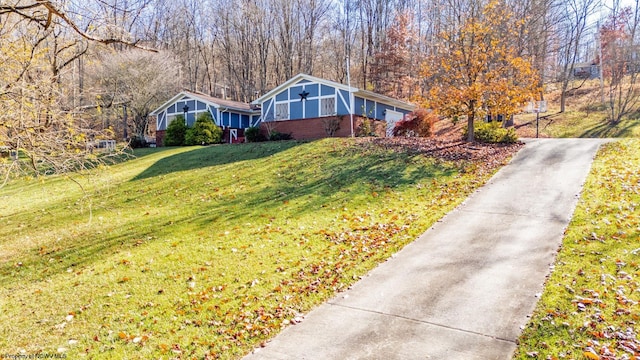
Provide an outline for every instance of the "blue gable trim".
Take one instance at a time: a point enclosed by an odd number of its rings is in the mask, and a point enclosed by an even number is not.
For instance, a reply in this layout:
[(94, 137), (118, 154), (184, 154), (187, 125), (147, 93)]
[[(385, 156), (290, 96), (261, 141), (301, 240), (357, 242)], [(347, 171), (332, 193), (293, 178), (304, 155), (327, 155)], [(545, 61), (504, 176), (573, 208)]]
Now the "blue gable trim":
[(276, 95), (276, 101), (284, 101), (289, 100), (289, 89), (287, 89)]
[(262, 117), (261, 116), (253, 115), (255, 116), (251, 116), (251, 118), (250, 127), (255, 126), (259, 126), (261, 122)]
[(307, 100), (305, 106), (306, 104), (305, 111), (305, 117), (308, 118), (315, 118), (320, 116), (319, 113), (319, 108), (320, 104), (318, 99), (317, 98), (315, 99)]
[[(217, 125), (232, 126), (235, 128), (244, 128), (248, 127), (252, 124), (258, 124), (261, 118), (260, 111), (252, 109), (249, 104), (212, 97), (198, 93), (192, 93), (188, 91), (183, 91), (175, 96), (153, 111), (149, 115), (156, 116), (156, 129), (160, 131), (166, 130), (169, 121), (175, 117), (184, 115), (184, 105), (188, 106), (188, 112), (186, 118), (187, 127), (194, 125), (198, 115), (208, 111)], [(223, 119), (220, 109), (225, 110), (227, 113)], [(229, 112), (235, 114), (230, 117)]]
[(274, 100), (272, 99), (267, 99), (262, 105), (262, 117), (263, 121), (270, 121), (274, 119), (274, 110), (275, 112), (274, 105)]
[(319, 93), (319, 84), (307, 84), (309, 85), (305, 85), (304, 90), (308, 92), (309, 94), (308, 98), (313, 98), (318, 97)]
[(292, 119), (302, 119), (307, 117), (309, 116), (305, 116), (304, 111), (304, 105), (305, 105), (303, 101), (294, 101), (290, 103), (289, 112), (289, 118)]
[(322, 84), (321, 87), (321, 94), (322, 96), (335, 94), (336, 90), (335, 88)]
[(219, 117), (218, 112), (216, 108), (212, 106), (209, 106), (209, 113), (211, 114), (215, 124), (217, 125), (221, 125), (219, 123)]
[(292, 101), (301, 99), (300, 95), (303, 91), (303, 87), (301, 86), (297, 86), (290, 88), (290, 100), (292, 100)]
[(165, 111), (162, 111), (157, 117), (157, 130), (166, 130), (167, 126), (166, 121), (166, 117), (167, 115)]
[(336, 103), (337, 101), (337, 114), (340, 115), (348, 115), (351, 113), (349, 107), (350, 109), (350, 95), (348, 91), (343, 90), (339, 90), (337, 94)]

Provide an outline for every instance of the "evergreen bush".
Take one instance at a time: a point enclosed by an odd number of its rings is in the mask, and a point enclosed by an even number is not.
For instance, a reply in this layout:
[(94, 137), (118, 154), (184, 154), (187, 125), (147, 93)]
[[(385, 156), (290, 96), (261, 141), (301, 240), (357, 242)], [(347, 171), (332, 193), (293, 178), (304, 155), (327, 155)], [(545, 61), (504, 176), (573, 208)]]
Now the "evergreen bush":
[(184, 115), (178, 115), (174, 120), (170, 122), (167, 128), (165, 137), (163, 143), (166, 146), (181, 146), (185, 144), (185, 136), (188, 128), (185, 123)]
[(193, 127), (186, 130), (185, 139), (184, 141), (185, 145), (207, 145), (221, 142), (222, 136), (222, 130), (213, 122), (213, 118), (209, 112), (204, 112), (199, 114)]

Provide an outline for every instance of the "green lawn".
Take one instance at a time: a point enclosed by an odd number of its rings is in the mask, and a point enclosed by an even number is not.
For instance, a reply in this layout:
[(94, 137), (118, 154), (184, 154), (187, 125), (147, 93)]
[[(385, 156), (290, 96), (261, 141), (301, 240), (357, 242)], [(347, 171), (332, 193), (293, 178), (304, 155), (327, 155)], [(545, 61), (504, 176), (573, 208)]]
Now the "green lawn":
[(629, 139), (606, 145), (598, 154), (584, 189), (582, 197), (567, 232), (554, 269), (532, 319), (520, 339), (520, 345), (514, 358), (521, 359), (634, 359), (640, 355), (640, 304), (640, 139)]
[[(594, 109), (590, 110), (587, 106), (577, 110), (568, 110), (563, 113), (558, 113), (556, 109), (551, 110), (549, 113), (542, 115), (539, 121), (539, 131), (540, 137), (563, 138), (640, 138), (640, 114), (636, 113), (624, 118), (618, 124), (611, 124), (606, 119), (606, 113), (600, 109)], [(530, 137), (535, 137), (536, 125), (534, 114), (522, 114), (517, 116), (516, 121), (517, 124), (527, 124), (518, 128), (518, 132), (523, 136)]]
[(0, 191), (0, 353), (13, 354), (23, 351), (27, 354), (64, 352), (71, 359), (85, 354), (89, 358), (238, 358), (313, 307), (347, 286), (420, 234), (491, 176), (486, 167), (442, 161), (407, 151), (370, 146), (348, 139), (330, 139), (314, 142), (288, 142), (138, 150), (136, 159), (94, 172), (92, 176), (54, 177), (14, 181)]

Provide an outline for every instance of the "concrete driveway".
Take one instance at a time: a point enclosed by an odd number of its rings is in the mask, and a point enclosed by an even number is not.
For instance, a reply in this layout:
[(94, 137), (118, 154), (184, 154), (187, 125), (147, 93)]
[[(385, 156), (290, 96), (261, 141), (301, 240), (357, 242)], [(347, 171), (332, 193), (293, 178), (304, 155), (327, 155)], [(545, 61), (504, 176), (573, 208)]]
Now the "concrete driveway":
[(310, 312), (302, 323), (287, 328), (265, 347), (244, 358), (248, 359), (510, 359), (516, 347), (516, 341), (534, 308), (539, 294), (576, 205), (595, 153), (604, 140), (593, 139), (537, 139), (526, 141), (526, 146), (482, 188), (477, 191), (463, 204), (388, 261), (382, 264), (352, 288)]

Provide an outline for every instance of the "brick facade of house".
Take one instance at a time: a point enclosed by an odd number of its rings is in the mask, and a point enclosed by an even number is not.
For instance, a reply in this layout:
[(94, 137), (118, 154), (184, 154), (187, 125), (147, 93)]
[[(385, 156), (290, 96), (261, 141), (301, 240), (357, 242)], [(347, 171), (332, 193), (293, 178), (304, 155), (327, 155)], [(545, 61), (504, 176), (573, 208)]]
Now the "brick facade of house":
[(157, 130), (156, 133), (156, 146), (159, 147), (164, 146), (163, 142), (166, 135), (166, 130)]
[[(351, 135), (350, 116), (344, 115), (342, 116), (305, 119), (262, 122), (260, 126), (262, 132), (266, 137), (270, 131), (276, 131), (282, 133), (290, 134), (295, 140), (307, 140), (324, 138), (329, 136), (338, 137), (348, 137)], [(360, 135), (363, 129), (363, 122), (369, 121), (371, 130), (377, 136), (384, 137), (386, 130), (386, 122), (378, 120), (369, 120), (359, 116), (353, 117), (355, 135)], [(336, 130), (331, 135), (331, 129)]]

